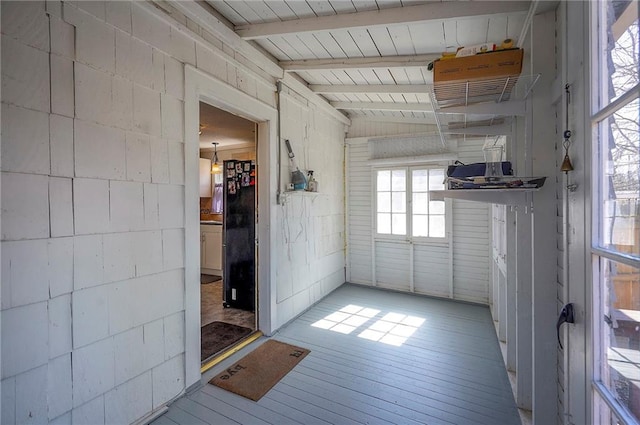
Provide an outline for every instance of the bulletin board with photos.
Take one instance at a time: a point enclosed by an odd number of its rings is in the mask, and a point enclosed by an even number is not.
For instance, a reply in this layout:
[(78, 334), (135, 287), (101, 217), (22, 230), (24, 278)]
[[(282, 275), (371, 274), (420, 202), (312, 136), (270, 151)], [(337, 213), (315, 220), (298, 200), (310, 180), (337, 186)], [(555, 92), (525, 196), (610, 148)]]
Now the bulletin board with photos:
[(255, 186), (255, 160), (242, 161), (230, 160), (225, 162), (226, 166), (225, 171), (226, 190), (228, 195), (234, 195), (244, 188), (247, 187)]

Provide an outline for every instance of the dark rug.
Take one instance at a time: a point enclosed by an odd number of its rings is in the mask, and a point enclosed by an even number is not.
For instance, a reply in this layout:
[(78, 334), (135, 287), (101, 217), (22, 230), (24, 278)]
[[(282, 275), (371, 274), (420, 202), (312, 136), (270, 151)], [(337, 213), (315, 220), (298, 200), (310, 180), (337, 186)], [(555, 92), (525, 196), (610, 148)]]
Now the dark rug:
[(218, 352), (232, 345), (253, 332), (252, 329), (219, 321), (218, 320), (201, 327), (201, 362)]
[(281, 379), (299, 363), (311, 351), (275, 340), (269, 340), (209, 381), (209, 383), (257, 402), (264, 395)]
[(222, 277), (220, 276), (204, 274), (201, 274), (201, 284), (206, 284), (216, 282), (222, 279)]

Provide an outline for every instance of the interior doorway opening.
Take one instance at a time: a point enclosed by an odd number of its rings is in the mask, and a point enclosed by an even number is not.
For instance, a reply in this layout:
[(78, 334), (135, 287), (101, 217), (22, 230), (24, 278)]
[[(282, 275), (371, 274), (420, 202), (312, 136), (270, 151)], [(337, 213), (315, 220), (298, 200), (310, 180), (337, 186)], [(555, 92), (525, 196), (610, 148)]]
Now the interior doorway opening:
[(258, 329), (257, 316), (256, 241), (257, 213), (257, 170), (256, 166), (257, 144), (257, 124), (251, 121), (200, 101), (199, 106), (200, 223), (200, 313), (201, 335), (201, 361), (204, 365), (212, 358), (242, 342)]

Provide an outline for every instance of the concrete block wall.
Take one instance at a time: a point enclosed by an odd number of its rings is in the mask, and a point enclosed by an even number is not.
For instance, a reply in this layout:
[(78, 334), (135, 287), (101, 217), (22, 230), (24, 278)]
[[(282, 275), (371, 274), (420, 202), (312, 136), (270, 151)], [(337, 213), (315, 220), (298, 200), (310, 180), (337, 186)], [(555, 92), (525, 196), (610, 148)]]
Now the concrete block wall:
[[(132, 36), (133, 15), (145, 13), (128, 3), (93, 2), (72, 4), (53, 2), (2, 2), (2, 224), (2, 285), (1, 289), (2, 381), (2, 423), (131, 423), (176, 396), (184, 389), (184, 233), (183, 64), (172, 57), (182, 50), (196, 49), (182, 38), (171, 53)], [(147, 29), (162, 23), (148, 20)]]
[[(184, 65), (189, 64), (271, 106), (276, 106), (275, 79), (255, 63), (185, 18), (151, 10), (145, 2), (64, 2), (53, 0), (42, 2), (1, 2), (1, 50), (2, 57), (1, 238), (2, 261), (1, 312), (1, 423), (75, 423), (79, 424), (130, 423), (149, 413), (184, 391), (185, 314), (184, 257)], [(278, 218), (283, 227), (291, 225), (286, 220), (307, 212), (299, 221), (309, 232), (302, 251), (311, 254), (286, 283), (276, 310), (280, 326), (344, 281), (344, 255), (341, 241), (343, 214), (341, 185), (343, 125), (319, 111), (311, 103), (302, 117), (291, 107), (283, 116), (283, 123), (301, 119), (308, 135), (296, 140), (307, 157), (304, 167), (316, 169), (322, 192), (317, 199), (304, 198), (305, 205), (289, 204), (294, 209)], [(302, 240), (283, 239), (278, 251), (297, 251)], [(299, 259), (276, 260), (280, 277)]]
[[(277, 238), (276, 303), (276, 328), (286, 323), (345, 282), (345, 271), (344, 190), (343, 179), (345, 127), (312, 104), (308, 102), (292, 89), (284, 86), (281, 96), (281, 112), (290, 119), (282, 120), (282, 138), (290, 140), (298, 166), (305, 174), (309, 170), (313, 170), (319, 189), (317, 193), (301, 192), (284, 193), (278, 212), (277, 221), (282, 224), (278, 230)], [(288, 158), (283, 151), (283, 183), (289, 183), (291, 169)]]

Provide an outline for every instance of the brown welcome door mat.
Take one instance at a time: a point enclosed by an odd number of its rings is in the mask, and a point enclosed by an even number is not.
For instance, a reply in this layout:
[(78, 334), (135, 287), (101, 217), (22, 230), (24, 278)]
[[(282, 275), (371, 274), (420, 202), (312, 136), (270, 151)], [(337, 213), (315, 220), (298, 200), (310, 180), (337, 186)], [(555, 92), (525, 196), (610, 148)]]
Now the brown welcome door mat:
[(252, 329), (228, 323), (215, 321), (201, 327), (201, 361), (203, 361), (220, 351), (232, 345), (246, 336), (252, 333)]
[(257, 401), (302, 360), (311, 351), (274, 340), (269, 340), (209, 381), (209, 383), (252, 400)]

